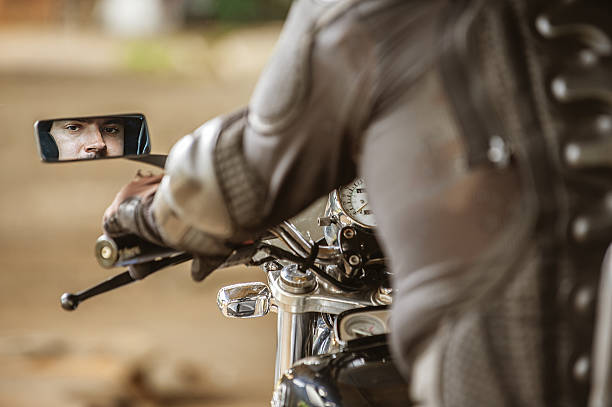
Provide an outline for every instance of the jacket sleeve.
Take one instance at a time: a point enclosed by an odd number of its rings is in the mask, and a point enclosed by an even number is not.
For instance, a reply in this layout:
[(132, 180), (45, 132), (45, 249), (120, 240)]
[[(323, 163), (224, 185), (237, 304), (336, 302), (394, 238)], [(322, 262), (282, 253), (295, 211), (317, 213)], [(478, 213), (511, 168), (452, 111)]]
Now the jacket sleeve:
[(295, 214), (319, 197), (356, 176), (355, 164), (359, 141), (370, 112), (375, 69), (373, 43), (360, 21), (356, 2), (320, 2), (312, 0), (300, 0), (293, 5), (273, 57), (259, 81), (248, 107), (233, 114), (211, 120), (176, 144), (170, 153), (164, 177), (153, 204), (154, 214), (164, 240), (174, 244), (183, 244), (191, 238), (191, 245), (199, 245), (194, 230), (218, 239), (232, 241), (251, 237)]

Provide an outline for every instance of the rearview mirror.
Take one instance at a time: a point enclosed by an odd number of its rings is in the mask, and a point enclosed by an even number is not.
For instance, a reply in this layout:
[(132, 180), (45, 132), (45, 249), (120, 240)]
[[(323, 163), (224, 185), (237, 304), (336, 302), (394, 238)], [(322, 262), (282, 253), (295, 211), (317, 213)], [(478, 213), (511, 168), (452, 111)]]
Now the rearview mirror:
[(122, 157), (136, 157), (149, 154), (151, 149), (149, 135), (145, 117), (141, 114), (125, 114), (121, 115), (65, 118), (38, 121), (35, 125), (35, 133), (39, 148), (41, 159), (46, 162), (87, 160), (103, 158)]

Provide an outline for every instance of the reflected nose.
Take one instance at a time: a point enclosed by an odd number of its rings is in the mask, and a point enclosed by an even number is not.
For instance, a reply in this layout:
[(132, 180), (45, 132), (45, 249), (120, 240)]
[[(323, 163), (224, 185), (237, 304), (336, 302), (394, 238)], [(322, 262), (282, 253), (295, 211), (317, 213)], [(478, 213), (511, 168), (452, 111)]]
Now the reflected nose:
[(89, 143), (85, 148), (86, 152), (93, 152), (98, 154), (105, 151), (107, 147), (102, 136), (98, 127), (94, 125), (94, 127), (91, 131)]

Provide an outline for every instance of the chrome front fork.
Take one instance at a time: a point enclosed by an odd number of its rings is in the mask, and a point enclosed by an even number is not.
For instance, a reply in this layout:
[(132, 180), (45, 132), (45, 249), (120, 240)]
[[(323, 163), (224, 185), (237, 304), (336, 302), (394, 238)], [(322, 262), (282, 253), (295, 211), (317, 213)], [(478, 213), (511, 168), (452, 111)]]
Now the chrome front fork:
[[(286, 371), (298, 360), (311, 355), (316, 319), (316, 313), (288, 309), (274, 299), (267, 285), (259, 282), (236, 284), (224, 287), (218, 292), (217, 301), (220, 310), (226, 317), (235, 318), (250, 318), (264, 316), (271, 310), (277, 311), (277, 348), (275, 372), (275, 384)], [(307, 294), (316, 288), (316, 280), (310, 271), (302, 271), (295, 265), (290, 265), (281, 269), (273, 263), (266, 266), (270, 284), (275, 286), (293, 296)]]
[(237, 284), (224, 287), (219, 291), (217, 298), (218, 305), (224, 316), (232, 318), (251, 318), (265, 315), (271, 310), (277, 312), (277, 350), (275, 372), (275, 385), (284, 373), (298, 360), (313, 354), (313, 342), (319, 331), (319, 314), (338, 314), (346, 310), (377, 304), (370, 295), (342, 292), (326, 286), (323, 282), (317, 280), (312, 272), (300, 269), (296, 264), (290, 264), (281, 268), (278, 263), (267, 263), (264, 268), (268, 278), (268, 285), (258, 282)]
[(277, 318), (277, 348), (275, 372), (275, 379), (274, 383), (276, 384), (285, 372), (298, 360), (311, 355), (314, 334), (313, 325), (317, 315), (313, 313), (293, 313), (279, 310)]

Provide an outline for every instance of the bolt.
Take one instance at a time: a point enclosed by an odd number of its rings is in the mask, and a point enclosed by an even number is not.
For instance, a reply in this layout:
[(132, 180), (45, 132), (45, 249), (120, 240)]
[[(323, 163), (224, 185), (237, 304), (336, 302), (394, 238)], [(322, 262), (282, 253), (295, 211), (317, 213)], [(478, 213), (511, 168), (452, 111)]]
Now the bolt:
[(588, 311), (591, 307), (594, 300), (594, 295), (593, 290), (589, 287), (582, 287), (576, 292), (574, 300), (574, 304), (577, 311), (584, 313)]
[(392, 288), (381, 286), (375, 294), (374, 297), (374, 301), (379, 304), (382, 305), (391, 305), (392, 303), (392, 296), (393, 292)]
[(579, 60), (582, 65), (586, 67), (588, 67), (592, 66), (596, 64), (598, 60), (598, 57), (596, 53), (591, 50), (587, 49), (585, 49), (579, 52)]
[(582, 153), (581, 147), (574, 143), (569, 143), (565, 148), (565, 159), (568, 164), (572, 165), (576, 165), (579, 161), (581, 157)]
[(589, 220), (585, 217), (582, 216), (575, 219), (572, 226), (572, 230), (574, 238), (578, 241), (585, 241), (590, 230), (590, 224)]
[(610, 132), (612, 129), (612, 117), (604, 114), (599, 116), (596, 120), (596, 127), (599, 132), (604, 134)]
[(103, 259), (108, 259), (110, 258), (112, 254), (112, 250), (110, 247), (106, 246), (101, 249), (100, 254)]
[(264, 263), (264, 269), (266, 272), (271, 271), (275, 271), (281, 269), (281, 265), (273, 261), (268, 262)]
[(351, 255), (348, 260), (349, 264), (352, 266), (356, 266), (360, 264), (361, 260), (360, 256), (356, 255)]
[(576, 360), (573, 368), (574, 378), (578, 381), (583, 382), (587, 380), (589, 375), (590, 369), (590, 362), (588, 356), (583, 356)]
[(296, 264), (291, 264), (281, 269), (280, 282), (281, 288), (295, 294), (301, 294), (312, 291), (316, 288), (316, 279), (310, 270), (300, 270)]
[(561, 77), (558, 77), (552, 80), (551, 86), (552, 88), (552, 93), (558, 101), (564, 101), (568, 98), (568, 93), (567, 84), (565, 79)]
[(541, 16), (536, 19), (536, 28), (537, 30), (542, 36), (547, 37), (551, 35), (552, 28), (548, 18)]
[(343, 236), (347, 239), (352, 239), (355, 235), (355, 230), (352, 228), (345, 228), (343, 232)]
[(489, 160), (495, 164), (500, 167), (504, 167), (508, 164), (509, 158), (509, 153), (506, 144), (502, 138), (498, 136), (493, 136), (489, 142), (489, 149), (487, 153)]

